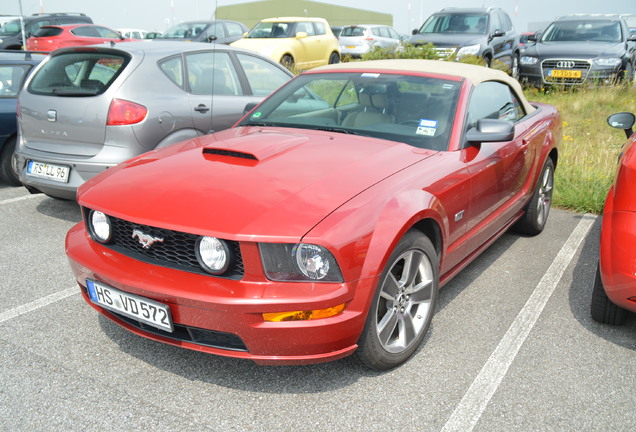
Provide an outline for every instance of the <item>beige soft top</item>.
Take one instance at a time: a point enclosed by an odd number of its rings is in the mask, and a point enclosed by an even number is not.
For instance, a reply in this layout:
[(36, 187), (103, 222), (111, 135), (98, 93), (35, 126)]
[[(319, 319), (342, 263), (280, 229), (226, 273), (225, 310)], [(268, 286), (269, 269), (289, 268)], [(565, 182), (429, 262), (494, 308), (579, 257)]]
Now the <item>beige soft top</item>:
[(369, 70), (380, 71), (384, 70), (393, 72), (397, 71), (421, 73), (431, 73), (443, 75), (458, 76), (469, 80), (475, 85), (485, 81), (498, 81), (506, 83), (513, 88), (525, 109), (526, 113), (534, 112), (535, 108), (531, 106), (524, 96), (521, 86), (518, 81), (512, 78), (502, 71), (475, 65), (448, 61), (432, 60), (406, 59), (398, 60), (377, 60), (348, 62), (329, 65), (316, 68), (311, 70), (324, 72), (330, 70), (342, 72), (346, 70), (358, 71), (362, 70)]

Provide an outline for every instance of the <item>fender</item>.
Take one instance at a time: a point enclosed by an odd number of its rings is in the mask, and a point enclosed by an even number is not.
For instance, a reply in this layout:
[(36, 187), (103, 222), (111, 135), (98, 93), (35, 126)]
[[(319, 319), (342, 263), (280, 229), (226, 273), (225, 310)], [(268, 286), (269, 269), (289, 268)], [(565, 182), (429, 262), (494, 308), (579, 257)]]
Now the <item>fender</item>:
[(159, 149), (173, 144), (179, 142), (183, 141), (203, 135), (204, 133), (195, 129), (181, 129), (170, 134), (162, 139), (154, 148)]

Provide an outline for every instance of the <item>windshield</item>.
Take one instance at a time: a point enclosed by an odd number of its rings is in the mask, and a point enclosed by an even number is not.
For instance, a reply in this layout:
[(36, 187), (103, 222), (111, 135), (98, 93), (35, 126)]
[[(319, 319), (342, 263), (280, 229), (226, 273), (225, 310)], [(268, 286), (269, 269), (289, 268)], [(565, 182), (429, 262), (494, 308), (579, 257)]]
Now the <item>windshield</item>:
[(283, 22), (260, 22), (248, 33), (247, 38), (289, 38), (294, 37), (295, 33), (294, 32), (295, 23)]
[(173, 38), (190, 39), (195, 38), (201, 34), (209, 24), (204, 22), (198, 23), (186, 23), (180, 24), (170, 28), (156, 38), (168, 38), (175, 39)]
[(14, 36), (20, 33), (21, 29), (20, 21), (21, 20), (18, 19), (8, 22), (0, 27), (0, 36)]
[(605, 21), (558, 21), (552, 23), (546, 30), (541, 39), (542, 42), (596, 41), (605, 42), (621, 42), (622, 38), (621, 28), (619, 22)]
[(420, 28), (419, 33), (463, 33), (486, 34), (488, 27), (488, 15), (484, 14), (437, 14), (430, 17)]
[(300, 75), (275, 93), (240, 123), (241, 126), (271, 126), (323, 130), (339, 133), (360, 135), (402, 142), (416, 147), (446, 151), (461, 83), (444, 79), (396, 74), (362, 73), (322, 73)]

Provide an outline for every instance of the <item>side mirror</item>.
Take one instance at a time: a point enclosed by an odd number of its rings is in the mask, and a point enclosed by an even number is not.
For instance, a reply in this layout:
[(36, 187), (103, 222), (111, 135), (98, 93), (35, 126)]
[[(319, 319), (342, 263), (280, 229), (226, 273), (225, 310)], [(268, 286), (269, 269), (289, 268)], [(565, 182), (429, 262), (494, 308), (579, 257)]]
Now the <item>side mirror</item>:
[(514, 138), (515, 128), (514, 124), (512, 122), (504, 120), (488, 119), (479, 119), (475, 128), (471, 128), (466, 134), (466, 140), (471, 143), (494, 142), (499, 142), (510, 141)]
[(627, 138), (629, 138), (633, 133), (633, 126), (636, 121), (636, 117), (633, 113), (627, 112), (621, 112), (610, 115), (607, 120), (608, 124), (612, 127), (617, 129), (621, 129), (625, 131)]
[(413, 35), (419, 34), (418, 33), (418, 29), (413, 29), (411, 33)]
[(493, 31), (492, 36), (493, 37), (498, 37), (505, 36), (506, 32), (501, 29), (497, 29)]
[(251, 102), (251, 103), (246, 104), (245, 108), (244, 106), (243, 115), (244, 115), (248, 113), (254, 109), (254, 108), (259, 104), (255, 102)]
[(295, 36), (298, 39), (306, 38), (308, 36), (306, 32), (297, 32)]
[(208, 35), (206, 39), (208, 43), (211, 43), (217, 40), (217, 37), (214, 35)]

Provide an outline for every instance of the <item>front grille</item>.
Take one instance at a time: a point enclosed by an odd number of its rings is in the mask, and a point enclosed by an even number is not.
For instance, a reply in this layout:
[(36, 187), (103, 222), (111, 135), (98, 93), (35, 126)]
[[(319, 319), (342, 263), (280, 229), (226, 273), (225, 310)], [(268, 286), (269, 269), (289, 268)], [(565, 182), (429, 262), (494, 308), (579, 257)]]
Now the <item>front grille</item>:
[[(190, 272), (206, 275), (234, 279), (240, 279), (244, 273), (244, 268), (239, 243), (235, 241), (224, 240), (228, 246), (231, 257), (230, 264), (226, 272), (220, 275), (211, 275), (201, 268), (196, 256), (196, 243), (200, 236), (198, 235), (138, 224), (114, 217), (109, 217), (112, 224), (112, 240), (105, 246), (126, 256), (148, 263)], [(145, 248), (138, 239), (133, 237), (133, 230), (139, 230), (150, 236), (163, 239), (163, 241), (154, 243), (151, 247)], [(85, 220), (88, 220), (89, 209), (85, 209)]]
[(456, 49), (455, 47), (436, 47), (435, 49), (437, 53), (438, 57), (443, 58), (450, 56), (454, 54)]
[[(542, 69), (542, 74), (545, 82), (564, 84), (581, 84), (586, 80), (590, 70), (591, 65), (588, 61), (583, 60), (548, 59), (543, 61), (541, 65)], [(555, 78), (547, 75), (553, 70), (581, 71), (581, 78)], [(566, 64), (559, 64), (564, 63)]]

